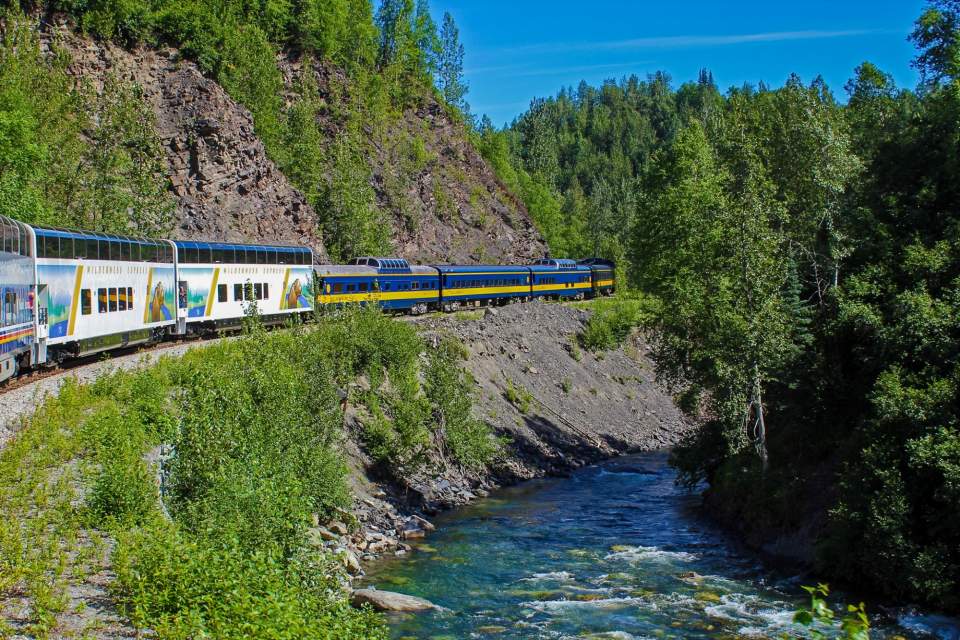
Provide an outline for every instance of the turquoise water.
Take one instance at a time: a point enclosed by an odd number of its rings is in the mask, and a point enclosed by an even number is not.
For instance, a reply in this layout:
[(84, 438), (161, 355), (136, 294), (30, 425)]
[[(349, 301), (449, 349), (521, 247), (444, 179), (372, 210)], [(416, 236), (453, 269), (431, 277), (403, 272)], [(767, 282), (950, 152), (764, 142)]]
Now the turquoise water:
[[(769, 571), (750, 554), (738, 548), (697, 512), (698, 498), (677, 488), (665, 452), (633, 456), (577, 471), (571, 478), (535, 481), (497, 493), (494, 497), (435, 520), (439, 528), (410, 556), (383, 560), (371, 569), (365, 585), (421, 596), (445, 608), (442, 612), (391, 617), (392, 638), (446, 639), (457, 638), (548, 639), (599, 638), (628, 640), (636, 638), (777, 638), (801, 633), (791, 622), (792, 612), (804, 601), (799, 588), (802, 580)], [(874, 638), (938, 638), (960, 640), (958, 620), (901, 611), (877, 621)]]

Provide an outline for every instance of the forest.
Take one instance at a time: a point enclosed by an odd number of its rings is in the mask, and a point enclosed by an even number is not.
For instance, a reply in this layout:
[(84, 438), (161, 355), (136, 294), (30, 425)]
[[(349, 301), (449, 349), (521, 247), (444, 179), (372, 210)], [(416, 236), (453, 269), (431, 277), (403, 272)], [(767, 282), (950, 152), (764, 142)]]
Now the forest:
[[(722, 91), (706, 69), (697, 81), (676, 86), (666, 72), (561, 90), (555, 97), (533, 100), (528, 110), (502, 130), (469, 114), (457, 28), (449, 14), (437, 26), (425, 1), (388, 0), (375, 7), (366, 0), (300, 1), (187, 0), (59, 0), (8, 3), (0, 62), (0, 213), (24, 220), (110, 230), (160, 233), (171, 226), (172, 206), (151, 121), (133, 87), (116, 84), (97, 94), (72, 86), (61, 57), (43, 55), (26, 14), (65, 12), (84, 33), (125, 45), (176, 46), (248, 108), (271, 157), (318, 211), (332, 258), (389, 247), (363, 158), (363, 127), (375, 129), (427, 95), (437, 96), (468, 128), (471, 139), (507, 186), (522, 199), (555, 256), (615, 258), (622, 281), (656, 300), (646, 326), (656, 334), (659, 374), (673, 385), (682, 407), (705, 418), (704, 427), (674, 452), (674, 463), (689, 486), (708, 483), (707, 502), (726, 520), (758, 540), (812, 527), (815, 565), (824, 577), (871, 585), (883, 595), (954, 610), (960, 608), (960, 73), (960, 0), (931, 0), (910, 34), (921, 79), (917, 87), (897, 87), (889, 75), (865, 60), (842, 89), (791, 75), (781, 87), (743, 86)], [(281, 100), (278, 53), (309, 56), (344, 71), (338, 101), (323, 100), (306, 77), (292, 102)], [(321, 112), (339, 123), (334, 138), (317, 123)]]
[(813, 529), (812, 552), (820, 575), (872, 587), (887, 596), (954, 609), (960, 606), (960, 184), (960, 1), (934, 0), (917, 20), (910, 36), (921, 81), (916, 88), (896, 87), (890, 75), (864, 61), (838, 95), (821, 80), (790, 76), (782, 87), (742, 86), (720, 92), (709, 71), (675, 89), (666, 73), (562, 90), (553, 98), (533, 100), (530, 109), (501, 131), (482, 121), (478, 131), (483, 152), (524, 199), (556, 254), (613, 257), (634, 286), (658, 300), (650, 328), (656, 331), (659, 374), (674, 385), (682, 406), (705, 417), (705, 427), (675, 451), (673, 460), (686, 484), (708, 483), (707, 504), (757, 544), (786, 533)]

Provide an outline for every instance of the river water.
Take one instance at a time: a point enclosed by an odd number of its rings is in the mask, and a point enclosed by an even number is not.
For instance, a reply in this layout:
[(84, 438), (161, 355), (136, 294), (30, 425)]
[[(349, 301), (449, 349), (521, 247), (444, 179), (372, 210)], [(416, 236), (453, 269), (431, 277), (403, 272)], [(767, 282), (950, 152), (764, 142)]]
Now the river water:
[[(468, 638), (539, 639), (608, 638), (778, 638), (803, 634), (791, 621), (793, 611), (804, 602), (801, 579), (767, 569), (752, 555), (736, 546), (696, 511), (700, 498), (676, 487), (664, 451), (627, 457), (577, 471), (571, 478), (538, 480), (498, 492), (495, 496), (437, 519), (438, 530), (408, 556), (380, 561), (370, 572), (365, 585), (424, 597), (446, 609), (438, 613), (396, 615), (390, 619), (393, 639), (445, 640)], [(960, 640), (960, 620), (902, 610), (875, 623), (873, 638), (936, 638)]]

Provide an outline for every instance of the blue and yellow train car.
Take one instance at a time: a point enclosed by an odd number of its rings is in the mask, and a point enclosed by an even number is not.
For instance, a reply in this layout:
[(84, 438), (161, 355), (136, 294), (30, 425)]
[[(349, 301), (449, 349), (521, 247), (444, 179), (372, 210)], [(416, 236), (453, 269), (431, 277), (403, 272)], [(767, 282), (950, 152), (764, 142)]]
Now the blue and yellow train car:
[(21, 366), (29, 365), (36, 332), (33, 312), (35, 276), (31, 245), (31, 235), (29, 227), (0, 215), (0, 370), (0, 382), (16, 375)]
[(317, 282), (317, 305), (367, 304), (374, 303), (386, 310), (408, 311), (414, 314), (422, 314), (440, 307), (440, 280), (436, 269), (428, 266), (410, 265), (405, 259), (382, 257), (362, 257), (354, 260), (352, 265), (315, 265), (314, 271)]
[(615, 262), (601, 258), (589, 258), (578, 261), (578, 264), (589, 267), (591, 272), (591, 279), (592, 291), (594, 296), (605, 295), (610, 295), (614, 293), (616, 288), (615, 269)]
[(444, 265), (435, 265), (441, 280), (441, 303), (444, 310), (452, 311), (463, 306), (478, 306), (485, 300), (503, 303), (513, 299), (528, 300), (531, 295), (530, 268), (522, 266), (475, 265), (471, 266)]
[(550, 297), (584, 299), (592, 290), (590, 266), (577, 264), (574, 260), (545, 258), (537, 261), (530, 269), (532, 279), (531, 288), (531, 296), (536, 297)]

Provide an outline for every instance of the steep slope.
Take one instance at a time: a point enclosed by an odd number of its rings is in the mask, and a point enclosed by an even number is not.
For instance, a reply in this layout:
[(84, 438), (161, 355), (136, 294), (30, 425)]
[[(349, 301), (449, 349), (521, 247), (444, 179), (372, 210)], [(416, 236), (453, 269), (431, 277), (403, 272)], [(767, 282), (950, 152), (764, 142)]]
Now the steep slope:
[(63, 26), (46, 39), (65, 49), (71, 57), (70, 71), (82, 83), (89, 83), (94, 90), (100, 90), (110, 74), (140, 86), (156, 117), (157, 131), (167, 156), (170, 184), (177, 201), (175, 237), (181, 239), (210, 239), (240, 241), (259, 241), (309, 244), (322, 260), (327, 256), (319, 235), (316, 213), (267, 156), (263, 143), (257, 138), (250, 113), (235, 101), (215, 82), (205, 77), (194, 64), (180, 59), (175, 49), (128, 51), (113, 45), (80, 37)]
[[(166, 154), (171, 189), (177, 200), (175, 238), (304, 243), (314, 247), (319, 260), (328, 260), (320, 228), (324, 211), (316, 211), (269, 157), (248, 110), (174, 48), (154, 49), (139, 47), (132, 50), (78, 35), (65, 20), (47, 27), (42, 40), (49, 51), (55, 46), (70, 55), (70, 73), (97, 92), (111, 75), (138, 85), (155, 112), (157, 132)], [(416, 262), (497, 262), (524, 261), (543, 254), (545, 246), (521, 202), (505, 188), (468, 139), (464, 125), (457, 123), (437, 101), (431, 98), (390, 121), (387, 132), (374, 136), (368, 131), (371, 153), (367, 156), (376, 203), (390, 223), (390, 237), (395, 253)], [(328, 78), (339, 71), (317, 65), (314, 72), (323, 97), (336, 100), (330, 93)], [(300, 70), (300, 65), (280, 60), (289, 87)], [(329, 143), (337, 134), (337, 123), (323, 122)]]

